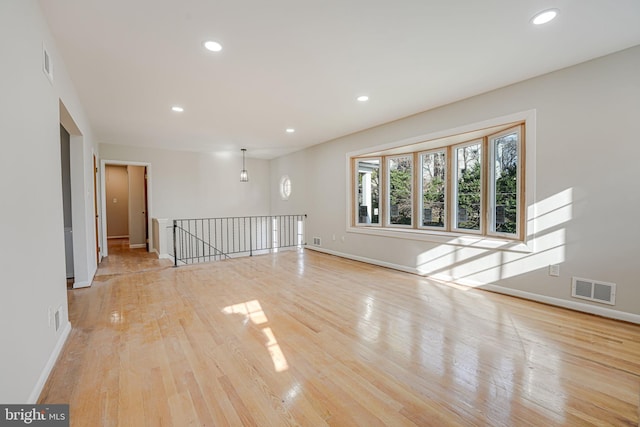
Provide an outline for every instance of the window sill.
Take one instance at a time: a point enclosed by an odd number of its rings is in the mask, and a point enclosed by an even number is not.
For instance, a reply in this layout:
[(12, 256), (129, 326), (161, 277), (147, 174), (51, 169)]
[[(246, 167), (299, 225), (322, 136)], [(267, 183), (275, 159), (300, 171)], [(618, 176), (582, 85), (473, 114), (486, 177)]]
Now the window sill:
[(350, 226), (346, 229), (348, 233), (362, 234), (378, 236), (430, 242), (458, 246), (523, 253), (533, 253), (533, 248), (525, 242), (486, 236), (464, 235), (456, 233), (427, 230), (406, 229), (398, 228), (385, 228), (372, 226), (358, 227)]

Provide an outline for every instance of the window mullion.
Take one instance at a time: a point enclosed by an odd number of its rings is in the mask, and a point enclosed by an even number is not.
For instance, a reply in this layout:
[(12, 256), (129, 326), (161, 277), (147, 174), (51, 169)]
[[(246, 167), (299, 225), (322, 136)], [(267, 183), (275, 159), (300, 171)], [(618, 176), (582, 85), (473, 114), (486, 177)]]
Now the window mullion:
[(481, 201), (480, 205), (481, 213), (480, 217), (481, 221), (480, 228), (482, 235), (487, 235), (490, 213), (489, 204), (491, 204), (490, 198), (488, 195), (488, 187), (491, 173), (490, 164), (491, 163), (490, 158), (491, 154), (489, 148), (489, 139), (486, 135), (483, 139), (482, 147), (481, 180)]
[(387, 156), (381, 156), (381, 181), (382, 185), (380, 185), (380, 200), (379, 204), (380, 210), (380, 222), (382, 228), (387, 227), (388, 221), (387, 217), (388, 207), (389, 202), (387, 196), (389, 181), (387, 166)]
[(422, 191), (421, 186), (419, 182), (418, 177), (422, 172), (422, 166), (419, 160), (419, 155), (416, 151), (413, 154), (413, 166), (412, 170), (413, 174), (413, 181), (411, 194), (412, 196), (412, 228), (417, 230), (419, 221), (421, 216), (419, 210), (420, 201), (422, 197)]
[(445, 226), (446, 231), (451, 231), (454, 220), (453, 195), (453, 182), (452, 178), (453, 174), (453, 149), (451, 145), (446, 148), (446, 174), (445, 176), (446, 184), (445, 211), (447, 215), (446, 228)]
[(358, 159), (353, 157), (351, 160), (351, 190), (352, 194), (351, 209), (351, 222), (352, 226), (356, 226), (358, 223), (356, 218), (357, 214), (358, 196), (358, 188), (357, 184), (358, 180), (358, 167), (357, 169)]
[(519, 134), (518, 157), (518, 183), (520, 192), (518, 196), (518, 203), (519, 207), (517, 212), (519, 223), (519, 231), (518, 235), (522, 240), (526, 235), (525, 222), (524, 218), (526, 218), (525, 211), (525, 203), (526, 197), (525, 193), (526, 159), (526, 153), (525, 146), (526, 142), (525, 137), (525, 128), (523, 123), (519, 127), (520, 134)]

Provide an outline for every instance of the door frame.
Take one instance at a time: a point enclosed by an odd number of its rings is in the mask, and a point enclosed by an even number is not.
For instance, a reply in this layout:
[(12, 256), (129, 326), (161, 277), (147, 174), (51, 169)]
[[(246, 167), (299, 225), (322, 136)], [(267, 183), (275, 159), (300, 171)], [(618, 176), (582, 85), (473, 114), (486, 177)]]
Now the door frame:
[(101, 198), (102, 204), (101, 208), (102, 234), (102, 240), (103, 244), (102, 251), (103, 256), (108, 256), (107, 232), (106, 213), (106, 178), (105, 174), (107, 165), (129, 166), (142, 166), (146, 168), (147, 177), (146, 184), (147, 189), (145, 202), (147, 207), (146, 213), (147, 217), (146, 225), (147, 227), (147, 238), (149, 242), (147, 251), (151, 252), (155, 249), (152, 244), (153, 240), (153, 228), (151, 222), (153, 217), (152, 204), (152, 168), (151, 163), (145, 162), (126, 161), (101, 159), (100, 163), (101, 191)]
[(93, 174), (94, 194), (94, 198), (95, 232), (96, 265), (100, 264), (101, 249), (100, 245), (99, 232), (99, 221), (98, 200), (97, 183), (98, 179), (98, 175), (97, 158), (95, 153), (92, 153), (93, 163)]

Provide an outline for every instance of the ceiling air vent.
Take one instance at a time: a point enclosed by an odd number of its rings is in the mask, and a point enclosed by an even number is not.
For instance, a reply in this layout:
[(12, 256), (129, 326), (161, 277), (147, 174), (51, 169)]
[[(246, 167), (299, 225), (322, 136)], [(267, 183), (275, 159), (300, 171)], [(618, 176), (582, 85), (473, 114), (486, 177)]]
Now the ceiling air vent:
[(579, 298), (606, 304), (615, 305), (615, 298), (616, 284), (574, 277), (572, 279), (572, 297)]

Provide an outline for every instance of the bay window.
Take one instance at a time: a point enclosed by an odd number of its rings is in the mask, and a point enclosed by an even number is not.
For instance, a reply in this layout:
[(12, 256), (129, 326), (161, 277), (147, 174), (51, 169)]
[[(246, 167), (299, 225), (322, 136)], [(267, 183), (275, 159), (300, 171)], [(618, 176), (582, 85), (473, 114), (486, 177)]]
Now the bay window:
[(524, 123), (497, 126), (442, 138), (380, 151), (370, 156), (358, 156), (351, 159), (353, 175), (352, 179), (355, 185), (352, 222), (354, 226), (377, 226), (381, 228), (398, 228), (419, 233), (446, 233), (475, 235), (522, 240), (524, 219), (523, 199), (525, 186), (523, 170), (524, 146)]

